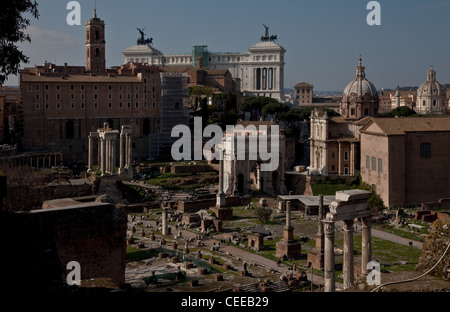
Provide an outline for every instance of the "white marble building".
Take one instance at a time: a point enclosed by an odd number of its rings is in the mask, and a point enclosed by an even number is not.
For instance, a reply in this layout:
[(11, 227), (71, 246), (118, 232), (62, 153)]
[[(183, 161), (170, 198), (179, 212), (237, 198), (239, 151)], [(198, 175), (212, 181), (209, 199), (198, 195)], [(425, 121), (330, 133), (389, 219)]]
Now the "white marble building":
[(124, 56), (125, 63), (131, 62), (136, 63), (144, 63), (159, 66), (190, 66), (197, 67), (197, 59), (201, 56), (203, 60), (203, 67), (211, 69), (228, 69), (233, 77), (240, 80), (240, 89), (245, 95), (254, 96), (265, 96), (274, 98), (282, 102), (285, 100), (284, 93), (284, 55), (286, 51), (284, 48), (275, 42), (277, 36), (269, 36), (268, 31), (266, 27), (266, 35), (261, 37), (261, 41), (250, 47), (249, 52), (212, 52), (208, 51), (207, 46), (192, 46), (192, 53), (184, 54), (164, 54), (150, 45), (140, 44), (131, 47), (122, 52)]

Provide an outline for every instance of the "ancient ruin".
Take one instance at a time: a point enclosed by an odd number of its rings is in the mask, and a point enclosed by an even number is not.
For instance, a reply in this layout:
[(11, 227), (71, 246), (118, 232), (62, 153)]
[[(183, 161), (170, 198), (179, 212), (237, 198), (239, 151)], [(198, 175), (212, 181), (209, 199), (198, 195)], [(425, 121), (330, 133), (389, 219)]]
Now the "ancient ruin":
[(353, 231), (354, 219), (360, 218), (362, 222), (362, 251), (361, 266), (363, 275), (367, 276), (367, 265), (371, 260), (371, 216), (367, 201), (371, 197), (371, 192), (360, 190), (348, 190), (336, 192), (336, 198), (330, 205), (330, 211), (326, 216), (324, 223), (325, 233), (324, 259), (325, 271), (325, 292), (335, 292), (335, 266), (334, 247), (335, 223), (339, 221), (344, 221), (344, 260), (343, 267), (344, 289), (348, 288), (354, 284), (354, 256)]
[(283, 257), (289, 259), (296, 259), (300, 256), (301, 252), (301, 245), (298, 241), (294, 240), (294, 229), (291, 224), (291, 202), (286, 202), (286, 225), (284, 228), (284, 234), (282, 240), (276, 244), (276, 257)]
[[(133, 177), (132, 160), (132, 131), (130, 126), (121, 126), (121, 133), (117, 130), (113, 130), (110, 128), (108, 123), (105, 123), (103, 128), (98, 129), (97, 132), (91, 132), (89, 136), (88, 170), (89, 172), (94, 170), (94, 140), (98, 139), (98, 169), (101, 173), (102, 176), (109, 175), (117, 175), (124, 179), (129, 179)], [(117, 140), (120, 134), (119, 148), (119, 169), (116, 173), (117, 157)]]

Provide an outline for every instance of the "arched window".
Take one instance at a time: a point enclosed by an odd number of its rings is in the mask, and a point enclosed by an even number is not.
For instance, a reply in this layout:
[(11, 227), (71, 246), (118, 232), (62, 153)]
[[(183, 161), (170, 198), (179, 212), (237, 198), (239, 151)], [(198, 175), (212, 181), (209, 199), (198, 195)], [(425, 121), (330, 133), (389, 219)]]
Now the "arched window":
[(99, 30), (95, 30), (95, 40), (99, 40)]
[(95, 51), (95, 57), (99, 57), (100, 56), (100, 52), (99, 48), (96, 48)]

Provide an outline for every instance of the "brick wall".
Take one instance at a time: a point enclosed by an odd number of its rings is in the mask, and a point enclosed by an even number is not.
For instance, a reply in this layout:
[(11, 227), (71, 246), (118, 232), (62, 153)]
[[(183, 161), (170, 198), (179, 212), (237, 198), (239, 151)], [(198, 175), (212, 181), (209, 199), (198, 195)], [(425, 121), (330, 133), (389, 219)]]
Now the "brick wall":
[(11, 214), (2, 218), (3, 225), (2, 230), (10, 231), (14, 229), (14, 225), (20, 224), (20, 231), (3, 246), (8, 252), (9, 256), (3, 272), (6, 276), (5, 280), (9, 280), (14, 285), (23, 287), (32, 281), (38, 286), (61, 284), (66, 283), (66, 275), (71, 271), (66, 269), (66, 265), (71, 261), (78, 261), (81, 266), (81, 280), (96, 278), (110, 278), (116, 285), (121, 286), (125, 284), (126, 242), (127, 216), (126, 210), (117, 209), (113, 204), (91, 203), (80, 204), (80, 205), (57, 209), (35, 210), (27, 214)]

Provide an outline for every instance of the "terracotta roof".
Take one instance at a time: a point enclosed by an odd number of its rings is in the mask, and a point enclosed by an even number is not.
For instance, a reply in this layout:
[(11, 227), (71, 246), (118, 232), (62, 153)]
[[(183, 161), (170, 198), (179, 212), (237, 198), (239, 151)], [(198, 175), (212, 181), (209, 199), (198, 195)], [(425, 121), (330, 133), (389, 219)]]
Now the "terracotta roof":
[(386, 135), (401, 135), (405, 134), (409, 132), (420, 132), (443, 131), (450, 131), (450, 115), (445, 117), (424, 117), (394, 118), (372, 118), (370, 122), (364, 126), (361, 130), (361, 132), (366, 133), (370, 133), (370, 126), (374, 124)]
[(186, 65), (182, 65), (178, 66), (167, 66), (161, 67), (161, 71), (165, 72), (174, 73), (184, 73), (188, 71), (188, 70), (193, 68), (192, 66)]

